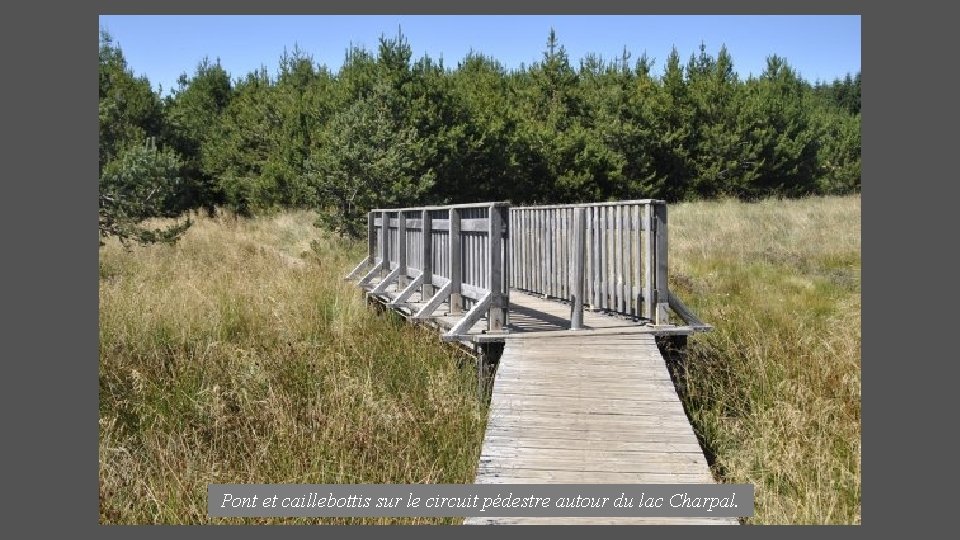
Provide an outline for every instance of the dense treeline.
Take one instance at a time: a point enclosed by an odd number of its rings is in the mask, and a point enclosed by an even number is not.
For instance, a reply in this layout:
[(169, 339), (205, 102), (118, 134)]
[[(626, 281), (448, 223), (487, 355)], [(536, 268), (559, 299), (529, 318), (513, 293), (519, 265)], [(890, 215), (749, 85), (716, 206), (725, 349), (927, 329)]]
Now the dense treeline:
[(829, 83), (808, 84), (781, 57), (771, 56), (762, 75), (741, 80), (725, 47), (714, 56), (703, 47), (684, 62), (673, 49), (659, 70), (645, 54), (634, 61), (628, 51), (612, 61), (591, 54), (575, 66), (551, 30), (540, 62), (509, 71), (494, 59), (472, 52), (452, 69), (427, 56), (415, 60), (405, 38), (381, 38), (377, 52), (351, 47), (340, 70), (334, 74), (297, 48), (281, 57), (278, 75), (272, 79), (264, 68), (235, 79), (216, 62), (203, 59), (191, 75), (183, 74), (169, 97), (161, 98), (144, 77), (136, 78), (107, 32), (100, 36), (100, 149), (101, 235), (105, 221), (126, 237), (163, 238), (163, 232), (124, 227), (150, 215), (174, 215), (186, 209), (226, 206), (247, 215), (278, 207), (317, 207), (330, 229), (356, 234), (365, 212), (371, 207), (506, 200), (517, 203), (593, 201), (653, 197), (674, 201), (729, 196), (744, 198), (848, 193), (860, 190), (860, 74)]

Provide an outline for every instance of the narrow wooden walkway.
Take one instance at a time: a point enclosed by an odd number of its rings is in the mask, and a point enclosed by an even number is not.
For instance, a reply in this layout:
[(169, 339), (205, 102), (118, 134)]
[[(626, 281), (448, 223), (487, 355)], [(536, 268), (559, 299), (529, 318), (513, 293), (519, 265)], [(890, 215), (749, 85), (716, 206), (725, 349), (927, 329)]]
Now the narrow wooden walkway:
[[(592, 332), (560, 336), (548, 331), (544, 336), (507, 340), (495, 377), (485, 438), (475, 482), (479, 483), (714, 483), (707, 463), (677, 395), (663, 359), (651, 334), (596, 335)], [(465, 520), (467, 524), (737, 524), (736, 518), (592, 518), (476, 517)]]

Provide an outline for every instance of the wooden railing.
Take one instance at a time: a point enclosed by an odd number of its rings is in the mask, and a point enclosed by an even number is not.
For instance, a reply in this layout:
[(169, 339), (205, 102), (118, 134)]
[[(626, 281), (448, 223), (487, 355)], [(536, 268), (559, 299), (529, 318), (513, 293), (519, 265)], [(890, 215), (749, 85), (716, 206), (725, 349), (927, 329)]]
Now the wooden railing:
[(511, 207), (506, 203), (493, 203), (372, 210), (368, 217), (368, 256), (346, 278), (353, 279), (369, 267), (359, 284), (367, 285), (378, 275), (383, 278), (368, 292), (382, 295), (395, 282), (400, 293), (391, 302), (392, 307), (407, 304), (415, 293), (423, 304), (412, 316), (418, 319), (434, 317), (441, 305), (447, 305), (447, 315), (465, 314), (443, 337), (448, 340), (461, 339), (480, 318), (487, 316), (487, 333), (503, 332), (508, 324), (509, 292), (511, 288), (570, 302), (570, 330), (582, 330), (584, 307), (645, 321), (656, 326), (670, 326), (670, 308), (694, 331), (709, 330), (669, 289), (667, 205), (663, 200), (634, 200), (607, 203)]
[(669, 325), (669, 315), (667, 211), (666, 202), (658, 200), (635, 200), (608, 203), (515, 207), (510, 209), (511, 247), (515, 263), (511, 268), (513, 286), (518, 289), (572, 302), (571, 329), (582, 328), (582, 310), (584, 306), (640, 319), (647, 319), (658, 325)]
[(508, 204), (504, 203), (475, 204), (374, 210), (368, 214), (368, 256), (346, 278), (353, 279), (365, 268), (370, 268), (360, 280), (361, 285), (368, 284), (379, 275), (383, 278), (370, 291), (371, 295), (383, 293), (395, 282), (400, 293), (390, 304), (396, 306), (407, 303), (414, 294), (419, 294), (421, 302), (427, 303), (411, 316), (417, 319), (434, 317), (441, 305), (446, 305), (448, 315), (466, 314), (443, 336), (449, 340), (454, 340), (467, 333), (478, 320), (486, 316), (488, 333), (502, 332), (507, 322), (510, 286), (506, 279), (510, 253), (507, 247)]

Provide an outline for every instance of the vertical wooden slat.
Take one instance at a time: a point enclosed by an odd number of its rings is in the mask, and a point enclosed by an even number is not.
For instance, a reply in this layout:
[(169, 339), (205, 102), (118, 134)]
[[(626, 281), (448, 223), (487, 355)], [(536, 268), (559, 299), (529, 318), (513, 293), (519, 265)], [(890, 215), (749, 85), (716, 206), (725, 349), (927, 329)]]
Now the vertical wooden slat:
[(562, 255), (561, 256), (563, 272), (561, 283), (564, 288), (563, 294), (570, 297), (571, 291), (571, 284), (570, 282), (572, 270), (572, 249), (574, 240), (573, 237), (574, 232), (572, 225), (573, 209), (565, 209), (561, 211), (564, 219), (563, 231), (564, 230), (563, 242), (561, 246)]
[(491, 205), (489, 209), (489, 225), (488, 232), (489, 246), (487, 250), (488, 254), (488, 267), (487, 274), (489, 278), (489, 288), (491, 299), (487, 320), (488, 330), (493, 332), (502, 331), (505, 323), (507, 306), (504, 299), (501, 266), (502, 262), (501, 255), (501, 237), (503, 229), (503, 216), (502, 212), (505, 208)]
[(586, 213), (584, 208), (575, 208), (573, 217), (572, 240), (572, 255), (573, 259), (570, 297), (571, 305), (570, 330), (576, 330), (583, 329), (584, 280), (585, 242)]
[(644, 309), (643, 308), (644, 317), (652, 321), (654, 318), (654, 275), (653, 271), (654, 261), (654, 222), (653, 207), (651, 203), (644, 204), (644, 222), (645, 226), (644, 237), (644, 281), (643, 285)]
[(554, 216), (554, 230), (556, 234), (554, 242), (554, 253), (555, 261), (553, 278), (555, 290), (555, 296), (562, 299), (564, 298), (562, 283), (563, 260), (562, 259), (562, 247), (565, 241), (563, 226), (563, 218), (561, 209), (553, 209), (552, 212)]
[[(546, 282), (545, 278), (546, 266), (546, 254), (547, 242), (544, 240), (539, 243), (537, 250), (538, 263), (537, 272), (537, 277), (538, 283), (537, 292), (542, 295), (546, 296), (545, 290)], [(537, 210), (537, 229), (541, 239), (547, 239), (547, 232), (545, 226), (545, 210)]]
[(560, 241), (557, 246), (558, 260), (558, 293), (561, 298), (569, 298), (568, 285), (568, 278), (566, 274), (568, 258), (567, 253), (570, 240), (569, 232), (566, 221), (567, 210), (562, 208), (556, 211), (559, 219), (558, 228), (560, 235)]
[(462, 259), (460, 225), (460, 210), (456, 208), (450, 208), (448, 212), (449, 229), (448, 232), (449, 253), (448, 258), (449, 262), (451, 286), (451, 292), (449, 300), (449, 309), (451, 314), (459, 314), (462, 310), (462, 291), (461, 287), (462, 277)]
[(607, 272), (609, 265), (609, 252), (607, 246), (607, 230), (606, 207), (602, 206), (597, 208), (601, 223), (601, 243), (600, 247), (601, 259), (601, 264), (599, 269), (601, 282), (601, 302), (603, 309), (609, 309), (609, 302), (607, 298), (608, 288), (608, 277)]
[(656, 247), (655, 289), (656, 287), (655, 298), (656, 303), (655, 320), (657, 325), (665, 325), (669, 323), (668, 264), (667, 208), (665, 204), (659, 203), (654, 205), (655, 229), (656, 237), (655, 241)]
[(628, 315), (629, 311), (631, 293), (629, 292), (630, 278), (630, 254), (629, 231), (629, 219), (628, 206), (618, 204), (621, 218), (620, 222), (621, 228), (620, 234), (622, 254), (620, 270), (621, 274), (621, 288), (620, 292), (621, 302), (620, 312)]
[(588, 304), (592, 304), (593, 292), (592, 269), (593, 265), (592, 232), (592, 214), (589, 207), (584, 209), (585, 217), (585, 242), (584, 246), (586, 259), (584, 280), (585, 278), (584, 302)]
[(382, 259), (381, 268), (389, 273), (390, 269), (390, 265), (389, 218), (389, 213), (385, 211), (381, 213), (381, 228), (383, 241), (381, 245), (381, 255)]
[(432, 225), (432, 215), (430, 210), (422, 210), (421, 215), (422, 225), (421, 229), (422, 243), (422, 260), (423, 284), (421, 288), (421, 297), (424, 301), (434, 295), (433, 276)]
[(520, 271), (517, 275), (517, 280), (510, 284), (517, 289), (527, 289), (527, 238), (524, 232), (527, 230), (526, 221), (527, 210), (511, 210), (511, 213), (516, 212), (517, 222), (510, 230), (510, 236), (517, 239), (520, 244), (515, 252), (516, 260), (512, 263), (520, 267)]
[(530, 261), (530, 252), (529, 248), (530, 244), (530, 229), (529, 210), (522, 210), (523, 222), (520, 230), (514, 233), (522, 235), (524, 244), (523, 251), (524, 260), (523, 264), (524, 272), (522, 288), (526, 290), (530, 290), (530, 279), (531, 275), (530, 271), (532, 267)]
[(546, 235), (545, 250), (545, 269), (546, 267), (544, 294), (546, 296), (550, 296), (552, 292), (552, 282), (551, 278), (552, 274), (552, 259), (553, 235), (554, 232), (551, 225), (551, 217), (552, 215), (548, 209), (543, 210)]
[(515, 255), (509, 248), (509, 242), (512, 237), (513, 228), (509, 220), (510, 212), (510, 207), (505, 207), (501, 209), (501, 218), (506, 230), (502, 231), (503, 239), (498, 237), (493, 245), (498, 252), (501, 252), (501, 265), (505, 277), (500, 293), (503, 300), (503, 326), (508, 327), (510, 322), (509, 307), (509, 292), (515, 281), (510, 275), (508, 271), (514, 264), (513, 260)]
[(623, 283), (625, 278), (623, 270), (625, 255), (623, 251), (623, 205), (619, 203), (616, 207), (617, 211), (617, 311), (623, 314)]
[(634, 235), (632, 241), (635, 250), (634, 263), (634, 275), (632, 296), (634, 296), (634, 317), (638, 318), (642, 317), (642, 230), (642, 215), (640, 205), (633, 205)]
[(590, 207), (590, 223), (592, 237), (593, 265), (590, 269), (590, 278), (593, 283), (593, 300), (592, 305), (594, 309), (600, 309), (600, 228), (597, 207)]
[(617, 236), (616, 219), (616, 207), (607, 205), (609, 242), (608, 244), (610, 256), (608, 262), (608, 277), (610, 278), (609, 289), (609, 306), (611, 310), (617, 311), (617, 297), (616, 292), (617, 276), (616, 272), (618, 256), (616, 241)]
[(367, 213), (367, 230), (368, 256), (367, 258), (368, 264), (373, 265), (375, 261), (377, 239), (374, 218), (375, 220), (375, 215), (373, 211)]
[(398, 245), (397, 260), (400, 273), (398, 279), (398, 291), (403, 289), (407, 283), (407, 250), (408, 242), (406, 226), (406, 216), (404, 211), (398, 211), (397, 213), (398, 227), (397, 225)]

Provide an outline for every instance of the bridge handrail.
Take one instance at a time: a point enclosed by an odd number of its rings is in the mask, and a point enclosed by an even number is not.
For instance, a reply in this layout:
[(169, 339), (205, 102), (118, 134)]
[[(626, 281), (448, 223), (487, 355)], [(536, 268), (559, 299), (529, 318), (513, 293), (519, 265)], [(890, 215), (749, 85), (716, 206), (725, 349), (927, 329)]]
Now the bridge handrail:
[(413, 207), (389, 209), (375, 209), (368, 213), (368, 256), (347, 278), (354, 278), (365, 266), (371, 269), (359, 282), (367, 283), (378, 274), (387, 274), (371, 292), (380, 293), (395, 281), (401, 294), (391, 303), (401, 305), (414, 293), (419, 292), (427, 305), (412, 316), (421, 319), (432, 317), (442, 304), (447, 304), (447, 314), (458, 315), (468, 311), (444, 338), (452, 340), (464, 335), (478, 319), (487, 316), (487, 333), (503, 332), (507, 322), (510, 286), (506, 279), (509, 266), (507, 202)]
[(368, 217), (368, 254), (347, 278), (353, 279), (365, 268), (370, 268), (359, 283), (368, 283), (378, 274), (385, 276), (370, 293), (382, 293), (395, 281), (400, 295), (391, 302), (395, 307), (403, 304), (417, 291), (426, 305), (412, 316), (422, 319), (431, 317), (445, 303), (449, 315), (467, 314), (443, 337), (449, 340), (461, 338), (480, 318), (487, 316), (487, 333), (504, 332), (508, 325), (509, 292), (511, 288), (571, 302), (570, 329), (582, 329), (584, 307), (630, 317), (658, 326), (669, 326), (671, 309), (694, 331), (710, 330), (668, 288), (668, 227), (666, 202), (657, 198), (582, 204), (517, 206), (500, 202), (370, 210)]

